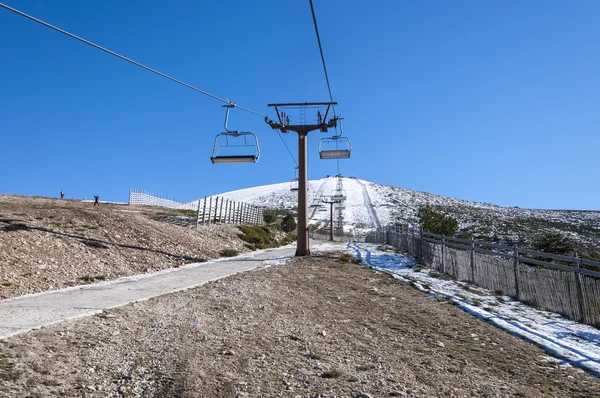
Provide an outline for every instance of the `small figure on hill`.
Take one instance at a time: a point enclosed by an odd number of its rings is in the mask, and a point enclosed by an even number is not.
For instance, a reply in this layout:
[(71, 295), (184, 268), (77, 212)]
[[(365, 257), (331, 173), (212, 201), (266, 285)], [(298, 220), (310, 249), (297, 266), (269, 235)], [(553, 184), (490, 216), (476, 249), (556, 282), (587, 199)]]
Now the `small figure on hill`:
[(63, 199), (64, 197), (64, 191), (61, 190), (60, 194), (60, 198)]
[(99, 195), (94, 195), (94, 206), (99, 206)]

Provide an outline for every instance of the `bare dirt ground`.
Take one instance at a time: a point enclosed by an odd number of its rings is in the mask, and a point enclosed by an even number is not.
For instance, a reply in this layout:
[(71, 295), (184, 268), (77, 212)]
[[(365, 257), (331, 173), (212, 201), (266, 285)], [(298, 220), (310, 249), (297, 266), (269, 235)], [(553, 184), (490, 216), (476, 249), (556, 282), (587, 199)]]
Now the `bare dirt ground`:
[(228, 248), (240, 252), (248, 251), (238, 237), (239, 230), (232, 226), (202, 226), (197, 231), (192, 219), (184, 217), (181, 212), (163, 208), (105, 204), (95, 207), (89, 202), (9, 195), (0, 195), (0, 299), (103, 280), (107, 280), (179, 266), (189, 263), (220, 257), (220, 252)]
[(292, 261), (287, 264), (233, 276), (194, 289), (107, 311), (93, 317), (52, 326), (0, 342), (0, 396), (12, 397), (322, 397), (598, 397), (600, 389), (600, 380), (579, 370), (560, 367), (549, 361), (543, 351), (470, 316), (449, 303), (436, 301), (406, 284), (347, 261), (322, 256)]

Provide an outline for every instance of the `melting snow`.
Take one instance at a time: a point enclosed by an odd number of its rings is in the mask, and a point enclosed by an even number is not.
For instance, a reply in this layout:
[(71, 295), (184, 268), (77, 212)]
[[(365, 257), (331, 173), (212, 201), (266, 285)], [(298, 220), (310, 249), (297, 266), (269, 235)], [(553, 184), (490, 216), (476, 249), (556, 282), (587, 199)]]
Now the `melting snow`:
[[(408, 255), (379, 250), (379, 245), (348, 243), (345, 247), (353, 250), (364, 265), (369, 265), (378, 270), (390, 273), (400, 279), (412, 282), (413, 286), (434, 296), (441, 296), (453, 301), (461, 309), (516, 336), (536, 344), (555, 357), (559, 364), (567, 366), (575, 366), (586, 370), (595, 375), (600, 377), (600, 330), (593, 327), (568, 320), (557, 314), (533, 308), (506, 296), (497, 296), (487, 290), (454, 280), (447, 280), (435, 277), (437, 273), (433, 270), (416, 268), (415, 260)], [(334, 250), (339, 250), (343, 247), (339, 243)], [(478, 339), (478, 335), (471, 335), (473, 339)]]

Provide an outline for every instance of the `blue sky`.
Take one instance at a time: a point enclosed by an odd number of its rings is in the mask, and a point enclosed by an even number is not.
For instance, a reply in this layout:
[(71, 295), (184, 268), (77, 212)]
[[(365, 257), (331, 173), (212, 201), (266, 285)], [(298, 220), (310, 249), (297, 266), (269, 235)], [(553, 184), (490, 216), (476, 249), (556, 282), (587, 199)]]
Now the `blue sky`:
[[(596, 1), (395, 1), (314, 0), (333, 96), (344, 119), (344, 133), (352, 140), (352, 159), (340, 161), (340, 173), (379, 183), (464, 199), (510, 206), (600, 210), (597, 158), (600, 122), (600, 53), (596, 47), (600, 31), (600, 3)], [(54, 196), (63, 188), (68, 198), (100, 195), (102, 200), (126, 201), (129, 188), (140, 188), (185, 200), (253, 186), (289, 181), (294, 177), (294, 164), (277, 135), (261, 117), (233, 109), (228, 127), (258, 134), (262, 152), (258, 164), (212, 165), (210, 159), (214, 136), (223, 130), (223, 104), (0, 8), (0, 126), (2, 149), (0, 156), (0, 193)], [(274, 118), (269, 102), (327, 101), (328, 96), (308, 1), (192, 1), (170, 2), (154, 0), (0, 0), (5, 3), (225, 99)], [(326, 135), (315, 131), (309, 135), (309, 179), (337, 173), (336, 162), (318, 159), (318, 141)], [(295, 154), (297, 136), (289, 134), (283, 137)]]

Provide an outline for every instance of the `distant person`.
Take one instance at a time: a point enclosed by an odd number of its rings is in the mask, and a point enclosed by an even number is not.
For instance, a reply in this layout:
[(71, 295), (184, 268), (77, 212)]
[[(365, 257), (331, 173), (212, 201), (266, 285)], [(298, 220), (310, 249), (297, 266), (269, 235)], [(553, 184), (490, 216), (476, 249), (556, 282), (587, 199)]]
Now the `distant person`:
[(60, 194), (60, 198), (63, 199), (64, 197), (64, 191), (61, 190)]
[(94, 206), (99, 206), (99, 197), (98, 195), (94, 195)]

